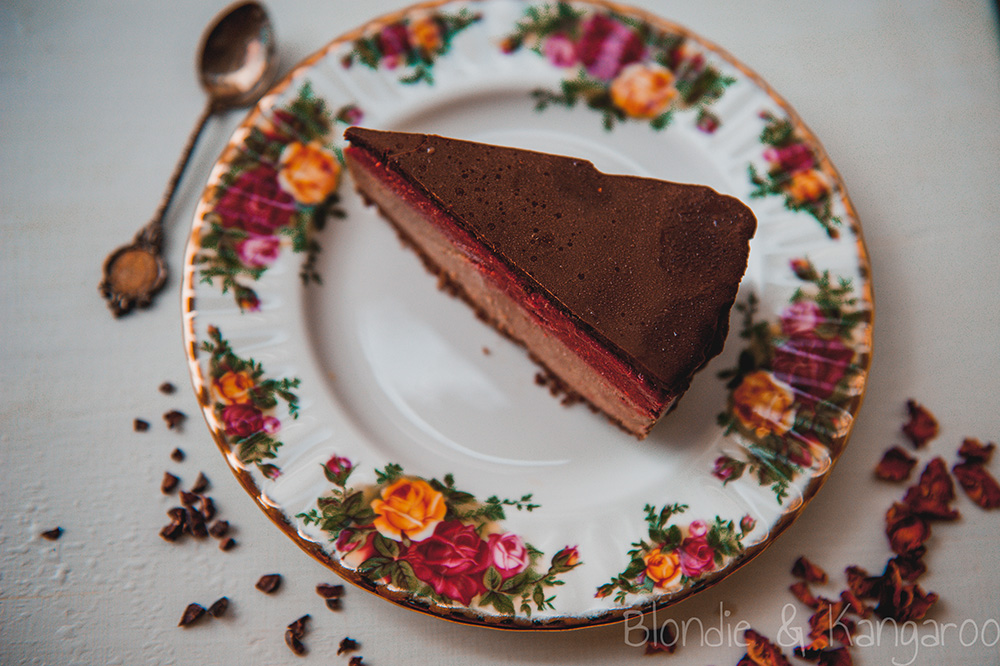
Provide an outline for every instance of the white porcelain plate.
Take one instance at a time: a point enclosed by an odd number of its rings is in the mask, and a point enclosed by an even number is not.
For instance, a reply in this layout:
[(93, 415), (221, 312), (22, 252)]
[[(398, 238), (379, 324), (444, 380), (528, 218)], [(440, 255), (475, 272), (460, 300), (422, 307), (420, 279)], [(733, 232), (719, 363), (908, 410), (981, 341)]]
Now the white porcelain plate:
[[(761, 551), (795, 518), (822, 483), (846, 442), (862, 398), (870, 360), (872, 301), (866, 256), (857, 221), (841, 181), (816, 139), (784, 102), (744, 66), (712, 44), (660, 18), (618, 5), (480, 0), (421, 5), (372, 22), (334, 41), (299, 66), (247, 117), (215, 167), (197, 211), (186, 256), (185, 335), (194, 383), (211, 431), (238, 479), (288, 537), (346, 579), (407, 607), (474, 624), (533, 629), (568, 628), (620, 621), (626, 613), (671, 604), (716, 582)], [(645, 441), (637, 441), (583, 406), (564, 406), (535, 382), (537, 369), (520, 349), (481, 323), (464, 304), (445, 293), (375, 211), (364, 206), (341, 167), (342, 132), (349, 124), (437, 134), (583, 157), (604, 171), (706, 184), (750, 204), (760, 221), (724, 352), (696, 377), (688, 393)]]

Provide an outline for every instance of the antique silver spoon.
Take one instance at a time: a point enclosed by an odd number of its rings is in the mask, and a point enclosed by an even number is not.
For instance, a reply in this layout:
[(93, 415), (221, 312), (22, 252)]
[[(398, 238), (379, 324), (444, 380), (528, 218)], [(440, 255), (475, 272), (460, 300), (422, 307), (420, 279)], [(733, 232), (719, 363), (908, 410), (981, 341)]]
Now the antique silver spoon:
[(208, 96), (208, 101), (185, 147), (158, 208), (149, 223), (139, 231), (132, 243), (119, 248), (106, 257), (99, 289), (116, 317), (124, 315), (136, 307), (147, 307), (166, 281), (167, 267), (162, 255), (163, 235), (163, 220), (196, 143), (209, 118), (220, 111), (251, 105), (266, 91), (273, 79), (276, 70), (275, 41), (271, 22), (263, 6), (251, 0), (238, 2), (228, 7), (215, 17), (202, 37), (197, 64), (200, 83)]

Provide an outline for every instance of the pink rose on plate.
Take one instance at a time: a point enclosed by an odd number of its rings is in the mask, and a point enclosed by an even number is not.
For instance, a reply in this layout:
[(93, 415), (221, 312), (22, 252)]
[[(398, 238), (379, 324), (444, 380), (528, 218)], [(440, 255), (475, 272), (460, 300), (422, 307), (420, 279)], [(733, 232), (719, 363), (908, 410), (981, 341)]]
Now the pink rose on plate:
[(645, 46), (639, 34), (634, 30), (604, 14), (594, 14), (583, 26), (583, 32), (577, 50), (579, 58), (588, 73), (596, 78), (607, 81), (613, 79), (624, 66), (641, 59), (645, 52)]
[(773, 364), (775, 377), (798, 390), (795, 397), (799, 402), (810, 403), (829, 397), (850, 368), (855, 354), (853, 350), (844, 345), (838, 338), (827, 339), (814, 336), (790, 338), (775, 349)]
[(295, 211), (295, 204), (290, 194), (282, 190), (278, 184), (278, 175), (274, 168), (268, 165), (261, 164), (240, 174), (236, 180), (226, 188), (213, 208), (213, 212), (220, 217), (222, 227), (242, 229), (252, 234), (270, 236), (278, 229), (289, 224), (291, 217)]
[(485, 592), (483, 574), (490, 564), (490, 552), (486, 541), (481, 538), (473, 526), (453, 520), (439, 523), (432, 536), (410, 545), (400, 557), (411, 565), (417, 578), (427, 583), (441, 596), (469, 605), (474, 597)]
[(681, 569), (682, 573), (689, 578), (696, 578), (704, 573), (712, 571), (715, 565), (715, 553), (703, 535), (698, 537), (689, 537), (684, 540), (678, 550)]
[(530, 563), (530, 557), (526, 546), (518, 535), (511, 533), (489, 535), (487, 543), (491, 558), (491, 563), (505, 580), (523, 571)]
[(805, 144), (797, 143), (786, 146), (767, 148), (762, 155), (770, 163), (784, 172), (800, 172), (810, 170), (815, 164), (815, 160), (810, 149)]
[(236, 251), (242, 263), (246, 266), (256, 268), (269, 266), (279, 257), (280, 241), (276, 236), (262, 236), (252, 235), (237, 244)]
[(705, 536), (708, 531), (708, 526), (703, 520), (696, 520), (689, 524), (688, 532), (690, 536), (694, 538), (699, 538)]
[(818, 306), (813, 301), (798, 301), (785, 309), (781, 315), (781, 325), (782, 331), (787, 337), (800, 336), (810, 333), (815, 330), (820, 323), (825, 320)]
[(575, 44), (565, 35), (560, 33), (556, 33), (547, 38), (542, 47), (543, 55), (554, 65), (558, 67), (569, 67), (573, 65), (577, 62), (577, 54)]
[(226, 435), (237, 437), (247, 437), (264, 429), (264, 418), (259, 409), (248, 403), (239, 403), (226, 406), (221, 413)]

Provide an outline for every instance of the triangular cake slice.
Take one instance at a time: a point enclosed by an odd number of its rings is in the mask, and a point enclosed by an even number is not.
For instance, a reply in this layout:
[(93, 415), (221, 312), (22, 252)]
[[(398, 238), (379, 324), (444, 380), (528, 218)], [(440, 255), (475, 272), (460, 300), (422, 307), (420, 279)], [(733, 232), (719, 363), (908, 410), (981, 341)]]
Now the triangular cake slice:
[(573, 401), (580, 398), (641, 439), (688, 387), (693, 374), (721, 351), (728, 328), (729, 314), (745, 269), (757, 219), (746, 205), (707, 187), (602, 173), (586, 160), (429, 135), (350, 128), (344, 134), (351, 143), (344, 153), (357, 190), (383, 214), (444, 285), (470, 304), (483, 319), (523, 346), (543, 369), (547, 384)]

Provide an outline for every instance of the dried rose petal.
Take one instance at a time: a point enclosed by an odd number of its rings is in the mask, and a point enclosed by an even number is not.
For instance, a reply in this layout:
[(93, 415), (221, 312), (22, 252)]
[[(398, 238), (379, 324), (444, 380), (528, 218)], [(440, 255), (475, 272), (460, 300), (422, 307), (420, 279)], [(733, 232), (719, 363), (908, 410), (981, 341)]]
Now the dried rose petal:
[(285, 640), (286, 644), (294, 654), (301, 656), (305, 654), (306, 650), (305, 646), (298, 637), (294, 633), (290, 628), (285, 633)]
[(799, 581), (791, 585), (789, 589), (798, 600), (809, 608), (814, 609), (818, 608), (820, 601), (813, 595), (808, 586), (808, 581)]
[(823, 649), (811, 647), (804, 648), (796, 647), (794, 650), (795, 655), (803, 659), (816, 662), (821, 666), (853, 666), (853, 662), (847, 647), (841, 647), (830, 649)]
[(874, 612), (882, 619), (892, 618), (899, 622), (922, 620), (930, 608), (938, 600), (938, 595), (932, 592), (927, 594), (919, 585), (912, 583), (904, 583), (896, 564), (890, 560), (882, 577), (879, 602)]
[(840, 595), (841, 600), (847, 605), (851, 612), (863, 618), (868, 618), (871, 614), (873, 609), (867, 605), (850, 590), (843, 590)]
[(851, 634), (855, 626), (853, 620), (844, 616), (848, 606), (842, 601), (833, 601), (822, 599), (818, 609), (809, 618), (810, 631), (809, 636), (814, 639), (826, 639), (827, 641), (831, 638), (845, 644), (851, 644)]
[(886, 514), (886, 533), (889, 538), (890, 546), (895, 554), (904, 554), (912, 552), (921, 547), (931, 535), (930, 525), (918, 515), (911, 512), (908, 506), (895, 502)]
[(902, 431), (915, 448), (922, 448), (930, 440), (937, 436), (939, 427), (935, 417), (923, 406), (913, 400), (908, 400), (906, 406), (910, 418), (902, 427)]
[(737, 666), (791, 666), (790, 662), (778, 648), (765, 637), (752, 629), (747, 629), (744, 633), (744, 641), (747, 647), (747, 652)]
[(906, 493), (903, 502), (910, 506), (911, 511), (926, 519), (953, 520), (959, 517), (958, 511), (953, 509), (948, 505), (954, 500), (954, 485), (950, 476), (945, 461), (940, 456), (929, 462), (921, 474), (918, 484), (909, 488)]
[(826, 572), (822, 569), (803, 556), (800, 556), (793, 565), (791, 572), (794, 576), (801, 578), (809, 582), (814, 583), (825, 584), (828, 579)]
[(880, 577), (871, 577), (867, 571), (856, 566), (848, 566), (845, 571), (849, 588), (851, 592), (861, 599), (877, 599), (880, 582)]
[(209, 614), (216, 618), (222, 617), (227, 612), (229, 604), (229, 599), (224, 596), (215, 601), (208, 609)]
[(922, 558), (926, 551), (926, 547), (921, 547), (910, 552), (898, 555), (890, 561), (895, 563), (902, 579), (911, 582), (916, 580), (926, 572), (927, 568)]
[(983, 467), (982, 463), (974, 462), (955, 464), (952, 470), (960, 485), (970, 499), (984, 509), (991, 509), (1000, 508), (1000, 486), (992, 475)]
[(346, 637), (341, 640), (337, 651), (337, 655), (356, 650), (361, 646), (356, 640)]
[(50, 541), (54, 541), (59, 539), (62, 535), (64, 531), (62, 527), (55, 527), (55, 528), (41, 532), (40, 535), (43, 538)]
[(204, 607), (196, 603), (191, 603), (186, 608), (178, 625), (178, 626), (185, 627), (195, 623), (203, 617), (206, 611)]
[(983, 445), (979, 440), (972, 438), (965, 438), (958, 451), (958, 455), (964, 459), (966, 463), (988, 463), (996, 446), (993, 442)]
[(884, 453), (882, 458), (875, 469), (875, 473), (876, 477), (883, 480), (897, 482), (905, 480), (910, 476), (913, 468), (916, 464), (917, 460), (908, 454), (905, 450), (898, 446), (893, 446)]
[(269, 594), (274, 592), (281, 586), (282, 578), (280, 574), (275, 573), (275, 574), (262, 575), (255, 585), (256, 588), (261, 591)]

